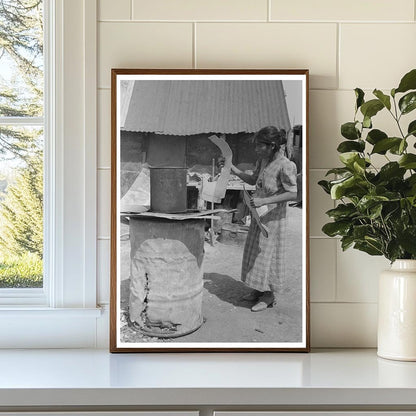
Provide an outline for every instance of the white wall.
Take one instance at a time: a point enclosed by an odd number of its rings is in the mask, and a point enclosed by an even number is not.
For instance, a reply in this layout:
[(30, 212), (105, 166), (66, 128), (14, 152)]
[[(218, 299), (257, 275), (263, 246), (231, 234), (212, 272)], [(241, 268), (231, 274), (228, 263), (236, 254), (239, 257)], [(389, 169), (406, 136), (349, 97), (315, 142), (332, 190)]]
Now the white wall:
[[(110, 68), (310, 68), (310, 170), (311, 314), (312, 347), (368, 347), (376, 345), (377, 277), (379, 271), (388, 266), (389, 262), (353, 251), (342, 253), (337, 240), (326, 238), (320, 230), (326, 219), (324, 212), (334, 205), (316, 184), (324, 175), (325, 170), (337, 164), (336, 142), (340, 140), (339, 127), (341, 123), (352, 120), (354, 113), (354, 87), (361, 87), (370, 93), (375, 88), (390, 90), (409, 69), (416, 67), (416, 43), (415, 0), (151, 0), (99, 0), (98, 21), (98, 104), (99, 114), (98, 169), (99, 201), (98, 224), (98, 296), (100, 304), (109, 304), (110, 223)], [(381, 119), (383, 127), (389, 121)]]

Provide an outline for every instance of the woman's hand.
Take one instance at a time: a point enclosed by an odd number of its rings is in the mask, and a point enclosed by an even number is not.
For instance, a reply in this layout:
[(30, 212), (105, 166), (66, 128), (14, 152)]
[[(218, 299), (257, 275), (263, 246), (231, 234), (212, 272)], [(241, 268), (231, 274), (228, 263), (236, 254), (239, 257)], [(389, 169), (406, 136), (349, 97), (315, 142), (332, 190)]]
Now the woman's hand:
[[(224, 167), (225, 163), (225, 158), (221, 156), (221, 157), (218, 158), (217, 164), (220, 169), (222, 169)], [(230, 169), (232, 173), (237, 175), (242, 172), (238, 169), (232, 164), (231, 163)]]
[(252, 205), (256, 208), (260, 207), (264, 205), (265, 205), (264, 199), (263, 198), (253, 197), (252, 200)]
[(232, 173), (238, 176), (241, 171), (238, 169), (232, 164), (231, 163), (230, 169)]

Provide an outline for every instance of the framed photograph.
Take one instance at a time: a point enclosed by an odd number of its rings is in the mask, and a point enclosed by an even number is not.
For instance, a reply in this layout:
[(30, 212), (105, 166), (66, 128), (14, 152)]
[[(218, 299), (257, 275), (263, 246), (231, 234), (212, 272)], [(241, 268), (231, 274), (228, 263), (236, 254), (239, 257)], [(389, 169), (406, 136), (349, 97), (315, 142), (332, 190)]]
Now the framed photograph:
[(309, 351), (309, 279), (308, 210), (308, 70), (178, 70), (112, 69), (112, 156), (110, 352), (128, 352)]

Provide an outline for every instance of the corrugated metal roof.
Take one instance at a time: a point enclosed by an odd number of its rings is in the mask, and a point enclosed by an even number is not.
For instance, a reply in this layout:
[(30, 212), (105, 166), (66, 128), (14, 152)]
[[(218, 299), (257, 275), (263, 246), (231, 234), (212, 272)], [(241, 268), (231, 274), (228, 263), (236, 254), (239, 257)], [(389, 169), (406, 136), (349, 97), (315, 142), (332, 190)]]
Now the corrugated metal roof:
[(204, 133), (218, 133), (233, 134), (243, 132), (255, 132), (265, 126), (271, 125), (288, 130), (290, 125), (282, 81), (276, 80), (166, 80), (156, 81), (135, 81), (135, 83), (123, 129), (127, 131), (154, 132), (169, 135), (190, 135)]

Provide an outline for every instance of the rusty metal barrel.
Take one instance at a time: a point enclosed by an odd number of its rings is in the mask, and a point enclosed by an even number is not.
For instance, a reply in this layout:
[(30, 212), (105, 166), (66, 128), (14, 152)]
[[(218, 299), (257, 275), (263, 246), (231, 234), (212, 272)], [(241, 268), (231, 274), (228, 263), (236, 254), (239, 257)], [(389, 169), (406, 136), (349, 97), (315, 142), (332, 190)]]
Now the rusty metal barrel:
[(174, 213), (185, 212), (187, 209), (187, 190), (186, 181), (187, 169), (180, 167), (150, 167), (150, 201), (151, 211), (163, 213)]
[(130, 321), (146, 335), (163, 338), (183, 336), (197, 330), (203, 322), (202, 307), (203, 273), (202, 269), (204, 236), (204, 220), (166, 220), (155, 218), (130, 218), (131, 260), (129, 314)]

